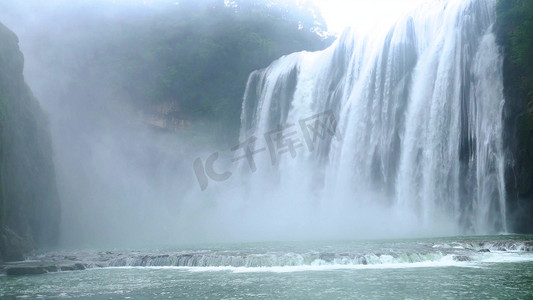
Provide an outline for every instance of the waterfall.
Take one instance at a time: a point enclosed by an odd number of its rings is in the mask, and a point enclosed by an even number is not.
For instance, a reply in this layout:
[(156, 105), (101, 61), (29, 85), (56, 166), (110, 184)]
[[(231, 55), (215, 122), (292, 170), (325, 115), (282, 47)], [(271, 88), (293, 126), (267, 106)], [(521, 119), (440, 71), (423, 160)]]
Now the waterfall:
[[(262, 197), (266, 190), (273, 195), (282, 195), (295, 206), (309, 201), (320, 210), (331, 210), (333, 220), (336, 211), (357, 210), (362, 214), (371, 206), (386, 207), (396, 218), (390, 219), (412, 224), (416, 228), (438, 227), (444, 223), (451, 224), (455, 233), (489, 234), (507, 231), (506, 225), (502, 112), (503, 98), (502, 60), (492, 30), (495, 19), (495, 0), (434, 0), (405, 15), (388, 28), (362, 31), (355, 28), (347, 29), (332, 46), (321, 52), (301, 52), (282, 57), (263, 70), (255, 71), (250, 75), (244, 97), (242, 112), (241, 142), (246, 143), (253, 135), (256, 149), (265, 149), (270, 155), (257, 156), (253, 170), (242, 160), (243, 176), (249, 198)], [(260, 175), (251, 175), (257, 170), (262, 170)]]

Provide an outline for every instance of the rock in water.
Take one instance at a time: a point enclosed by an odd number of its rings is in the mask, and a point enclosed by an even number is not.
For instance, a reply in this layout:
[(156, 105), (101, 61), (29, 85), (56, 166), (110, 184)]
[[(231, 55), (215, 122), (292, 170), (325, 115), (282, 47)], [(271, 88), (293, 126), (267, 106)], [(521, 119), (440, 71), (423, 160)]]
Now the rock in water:
[(11, 276), (37, 275), (48, 273), (46, 267), (40, 266), (17, 266), (15, 267), (10, 267), (6, 268), (6, 275)]

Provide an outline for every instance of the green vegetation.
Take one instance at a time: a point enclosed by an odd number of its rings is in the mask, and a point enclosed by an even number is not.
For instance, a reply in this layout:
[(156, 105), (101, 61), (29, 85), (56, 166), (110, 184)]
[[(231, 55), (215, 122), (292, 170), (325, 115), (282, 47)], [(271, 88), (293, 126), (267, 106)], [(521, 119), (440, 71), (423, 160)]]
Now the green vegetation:
[(26, 85), (23, 76), (23, 57), (18, 47), (18, 39), (10, 30), (0, 23), (0, 259), (12, 260), (22, 258), (23, 251), (27, 251), (36, 246), (51, 245), (55, 243), (57, 238), (59, 221), (59, 202), (55, 182), (55, 176), (52, 158), (51, 143), (48, 129), (48, 123), (39, 105)]
[(498, 4), (497, 10), (499, 18), (497, 27), (499, 42), (504, 46), (506, 54), (508, 68), (512, 67), (514, 72), (512, 74), (518, 80), (516, 84), (526, 95), (526, 103), (533, 103), (533, 1), (529, 0), (501, 0)]
[(51, 43), (58, 48), (50, 51), (56, 55), (49, 58), (50, 66), (75, 77), (69, 78), (70, 93), (64, 98), (75, 99), (87, 98), (83, 102), (103, 101), (105, 106), (117, 99), (102, 99), (101, 92), (107, 90), (106, 95), (116, 95), (133, 110), (147, 119), (155, 116), (164, 127), (181, 130), (193, 140), (205, 138), (223, 145), (236, 142), (240, 122), (241, 105), (248, 75), (254, 70), (266, 67), (274, 60), (289, 53), (305, 50), (314, 51), (326, 48), (334, 39), (324, 38), (325, 26), (316, 9), (311, 4), (297, 5), (295, 1), (275, 1), (261, 0), (235, 1), (213, 0), (204, 1), (182, 0), (176, 6), (173, 1), (139, 9), (135, 7), (117, 7), (122, 12), (111, 16), (89, 12), (84, 8), (79, 8), (89, 16), (82, 20), (67, 20), (68, 24), (58, 24), (69, 28), (68, 32), (51, 38)]
[(508, 180), (511, 199), (518, 195), (517, 210), (524, 213), (525, 217), (517, 217), (518, 230), (531, 230), (533, 223), (530, 216), (533, 212), (533, 0), (499, 0), (497, 8), (498, 19), (496, 30), (498, 41), (503, 48), (504, 54), (504, 89), (506, 100), (506, 106), (505, 111), (507, 123), (507, 140), (506, 144), (514, 154), (515, 163)]

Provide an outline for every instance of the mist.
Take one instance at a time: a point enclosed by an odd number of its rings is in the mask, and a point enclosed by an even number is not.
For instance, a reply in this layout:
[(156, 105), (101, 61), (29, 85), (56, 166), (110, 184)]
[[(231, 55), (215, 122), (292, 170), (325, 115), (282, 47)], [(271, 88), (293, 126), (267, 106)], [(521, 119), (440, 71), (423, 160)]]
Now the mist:
[[(229, 144), (222, 144), (213, 137), (213, 125), (208, 117), (195, 120), (202, 125), (192, 137), (187, 131), (187, 126), (172, 124), (158, 113), (169, 109), (163, 104), (154, 104), (153, 113), (142, 111), (134, 105), (143, 100), (131, 98), (136, 91), (127, 90), (119, 84), (128, 80), (151, 81), (150, 69), (139, 72), (143, 77), (133, 77), (122, 70), (116, 71), (106, 64), (121, 55), (136, 55), (134, 50), (122, 48), (116, 34), (111, 33), (105, 29), (139, 28), (135, 23), (141, 23), (160, 15), (164, 17), (174, 10), (187, 15), (187, 9), (194, 11), (195, 7), (179, 8), (179, 4), (171, 1), (38, 1), (3, 1), (0, 5), (0, 19), (17, 33), (25, 59), (25, 79), (48, 115), (51, 128), (58, 187), (61, 200), (61, 247), (122, 247), (247, 240), (272, 240), (297, 238), (303, 229), (296, 226), (300, 217), (309, 223), (304, 211), (289, 209), (292, 221), (276, 226), (277, 212), (284, 210), (282, 203), (271, 202), (268, 206), (272, 212), (268, 216), (263, 214), (262, 206), (253, 207), (254, 199), (243, 200), (244, 194), (234, 192), (235, 188), (230, 181), (202, 193), (193, 170), (194, 159), (228, 148)], [(239, 128), (226, 128), (227, 135), (237, 137)], [(314, 238), (314, 233), (308, 232), (304, 238)], [(198, 28), (198, 32), (213, 29)], [(267, 197), (259, 203), (270, 202)], [(189, 120), (175, 121), (187, 124)]]
[[(61, 199), (61, 247), (133, 247), (211, 242), (352, 239), (452, 235), (462, 232), (501, 230), (491, 216), (481, 216), (480, 227), (458, 218), (468, 218), (476, 212), (458, 208), (466, 195), (448, 193), (454, 182), (445, 187), (439, 186), (441, 179), (455, 172), (437, 177), (438, 154), (423, 152), (435, 163), (411, 161), (417, 168), (436, 167), (426, 171), (436, 183), (419, 192), (418, 187), (427, 183), (423, 180), (396, 187), (401, 180), (418, 180), (422, 175), (403, 165), (415, 146), (399, 140), (402, 130), (416, 130), (400, 118), (380, 125), (370, 116), (354, 115), (361, 107), (342, 104), (372, 97), (366, 90), (348, 79), (350, 71), (340, 64), (354, 59), (348, 49), (379, 65), (381, 47), (390, 47), (391, 55), (406, 55), (395, 70), (383, 69), (382, 76), (394, 81), (381, 100), (399, 103), (394, 114), (403, 116), (417, 108), (412, 108), (410, 90), (418, 88), (415, 80), (424, 76), (410, 53), (413, 42), (409, 20), (374, 38), (348, 30), (329, 49), (315, 53), (300, 53), (284, 57), (259, 73), (265, 85), (252, 86), (254, 73), (236, 101), (239, 109), (244, 96), (242, 119), (235, 120), (241, 127), (222, 127), (207, 115), (192, 120), (180, 115), (184, 108), (156, 100), (158, 95), (146, 90), (133, 90), (136, 82), (149, 83), (157, 79), (152, 75), (159, 62), (157, 57), (137, 55), (133, 41), (146, 42), (135, 37), (122, 46), (121, 30), (141, 30), (135, 22), (153, 22), (175, 10), (187, 15), (179, 3), (128, 1), (4, 1), (0, 6), (0, 18), (18, 34), (26, 61), (25, 78), (50, 119), (58, 186)], [(237, 154), (231, 148), (246, 140), (250, 133), (261, 137), (278, 124), (294, 123), (320, 112), (333, 110), (339, 125), (340, 140), (331, 139), (319, 145), (323, 152), (311, 152), (302, 147), (292, 159), (287, 153), (274, 167), (265, 156), (258, 161), (258, 172), (252, 172), (244, 160), (236, 164), (231, 161)], [(211, 181), (204, 191), (192, 165), (198, 158), (203, 164), (211, 154), (221, 152), (216, 170), (231, 170), (231, 178), (218, 183)], [(140, 59), (147, 61), (143, 70), (116, 69), (117, 57), (127, 57), (121, 66)], [(377, 84), (378, 79), (362, 74), (361, 84)], [(294, 67), (303, 74), (293, 83), (289, 74)], [(444, 206), (433, 209), (432, 202), (446, 197)], [(321, 82), (329, 83), (334, 92), (325, 95), (326, 88)], [(215, 29), (198, 27), (191, 35)], [(368, 50), (359, 44), (359, 36), (370, 45)], [(404, 160), (389, 149), (396, 149), (406, 156)], [(391, 144), (370, 142), (377, 137)], [(440, 54), (436, 52), (425, 56), (429, 60)], [(372, 74), (379, 72), (377, 68), (367, 70)], [(240, 117), (240, 112), (234, 112), (231, 118)], [(389, 113), (386, 109), (376, 115)], [(266, 68), (269, 62), (256, 69)], [(178, 118), (169, 117), (174, 112)]]
[[(106, 60), (101, 56), (110, 55), (95, 45), (112, 43), (102, 30), (106, 25), (94, 25), (100, 22), (112, 24), (145, 17), (157, 11), (157, 7), (134, 2), (84, 1), (3, 1), (0, 8), (0, 18), (17, 32), (26, 61), (25, 74), (26, 80), (49, 117), (52, 133), (54, 154), (59, 192), (62, 200), (61, 246), (84, 247), (166, 244), (189, 241), (179, 233), (195, 229), (178, 228), (177, 219), (185, 199), (192, 191), (193, 183), (192, 162), (198, 152), (181, 133), (161, 128), (144, 121), (120, 87), (113, 86), (120, 78), (109, 78), (109, 69), (95, 68), (86, 62)], [(127, 74), (111, 74), (126, 77)]]

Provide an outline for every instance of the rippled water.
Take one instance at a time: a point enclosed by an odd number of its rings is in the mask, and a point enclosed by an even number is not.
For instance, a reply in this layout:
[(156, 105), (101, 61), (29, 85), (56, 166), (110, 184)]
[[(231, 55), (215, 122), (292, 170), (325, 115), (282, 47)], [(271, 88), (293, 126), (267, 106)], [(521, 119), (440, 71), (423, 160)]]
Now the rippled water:
[(16, 277), (0, 276), (0, 295), (33, 298), (145, 299), (237, 299), (256, 298), (313, 299), (356, 298), (413, 299), (456, 298), (487, 299), (520, 298), (527, 299), (533, 297), (533, 236), (499, 236), (489, 237), (318, 243), (280, 243), (213, 245), (198, 247), (135, 251), (74, 251), (41, 254), (31, 259), (46, 263), (81, 262), (89, 268), (82, 271), (59, 272), (41, 275)]

